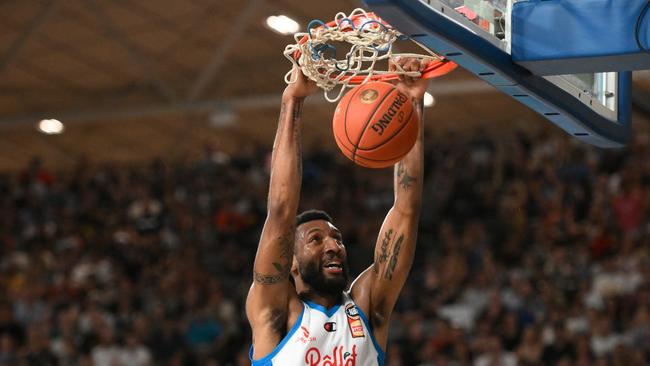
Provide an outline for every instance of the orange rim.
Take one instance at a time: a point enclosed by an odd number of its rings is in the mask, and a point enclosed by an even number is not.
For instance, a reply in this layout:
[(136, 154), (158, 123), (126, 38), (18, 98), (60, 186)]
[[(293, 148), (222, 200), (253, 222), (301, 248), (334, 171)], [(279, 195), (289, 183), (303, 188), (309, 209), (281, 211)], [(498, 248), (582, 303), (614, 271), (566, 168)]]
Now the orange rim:
[[(423, 71), (421, 77), (427, 79), (434, 78), (445, 75), (454, 70), (459, 65), (446, 59), (430, 62)], [(399, 79), (399, 75), (391, 72), (392, 73), (386, 73), (379, 75), (373, 75), (368, 78), (368, 81), (391, 81)], [(367, 77), (362, 75), (356, 75), (358, 76), (346, 77), (341, 78), (341, 80), (346, 81), (350, 84), (356, 85), (364, 82)]]
[[(422, 73), (422, 78), (428, 79), (442, 76), (452, 71), (457, 68), (457, 64), (448, 60), (448, 59), (443, 58), (440, 60), (431, 61)], [(389, 73), (383, 73), (380, 75), (374, 75), (368, 78), (362, 75), (350, 76), (341, 78), (342, 81), (348, 81), (349, 84), (357, 85), (362, 83), (367, 79), (370, 81), (391, 81), (399, 79), (399, 75), (391, 72)], [(388, 27), (391, 26), (371, 12), (367, 12), (366, 14), (358, 14), (349, 18), (353, 23), (360, 18), (366, 18), (370, 20), (375, 20)], [(299, 40), (298, 44), (302, 45), (309, 39), (309, 35), (305, 35)], [(300, 50), (296, 50), (293, 55), (293, 57), (296, 61), (300, 58), (301, 54)], [(325, 24), (325, 26), (330, 27), (336, 26), (336, 19)], [(339, 74), (334, 74), (335, 77)]]

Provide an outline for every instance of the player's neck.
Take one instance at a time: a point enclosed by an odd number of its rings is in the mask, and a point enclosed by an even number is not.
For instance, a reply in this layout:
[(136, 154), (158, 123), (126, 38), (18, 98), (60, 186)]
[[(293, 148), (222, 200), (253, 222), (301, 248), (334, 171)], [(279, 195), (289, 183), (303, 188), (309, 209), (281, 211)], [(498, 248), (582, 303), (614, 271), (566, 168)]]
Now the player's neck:
[(337, 305), (341, 304), (342, 298), (342, 293), (336, 294), (323, 294), (310, 290), (306, 290), (298, 293), (301, 300), (315, 303), (329, 309)]

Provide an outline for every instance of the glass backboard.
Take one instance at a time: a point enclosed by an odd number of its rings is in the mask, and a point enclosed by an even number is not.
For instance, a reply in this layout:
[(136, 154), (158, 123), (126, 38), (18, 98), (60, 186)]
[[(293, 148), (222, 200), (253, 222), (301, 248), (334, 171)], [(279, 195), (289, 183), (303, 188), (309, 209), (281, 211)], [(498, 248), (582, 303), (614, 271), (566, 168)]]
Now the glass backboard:
[[(500, 46), (505, 52), (510, 53), (512, 27), (510, 23), (510, 15), (513, 4), (518, 0), (441, 0), (441, 3), (451, 7), (485, 32), (484, 37), (492, 38), (500, 41)], [(616, 101), (617, 77), (617, 72), (582, 74), (551, 76), (547, 77), (548, 80), (569, 91), (581, 91), (593, 99), (591, 107), (599, 113), (611, 119), (616, 119), (617, 105)], [(429, 5), (429, 1), (424, 2)], [(595, 106), (593, 102), (598, 102)]]
[(572, 135), (588, 143), (603, 147), (618, 147), (625, 144), (629, 136), (629, 103), (630, 73), (611, 72), (588, 74), (560, 75), (536, 75), (513, 61), (510, 55), (512, 34), (511, 16), (513, 7), (517, 0), (365, 0), (369, 8), (403, 33), (411, 37), (424, 47), (448, 57), (505, 93), (535, 110)]

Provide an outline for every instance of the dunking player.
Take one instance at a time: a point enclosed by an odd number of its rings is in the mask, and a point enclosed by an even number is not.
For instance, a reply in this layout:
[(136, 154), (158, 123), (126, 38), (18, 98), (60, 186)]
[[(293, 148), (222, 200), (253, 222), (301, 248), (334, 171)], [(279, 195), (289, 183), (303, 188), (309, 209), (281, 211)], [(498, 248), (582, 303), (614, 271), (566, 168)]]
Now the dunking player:
[[(382, 365), (387, 344), (389, 319), (410, 270), (414, 256), (422, 188), (423, 159), (422, 130), (413, 148), (394, 168), (394, 185), (395, 201), (382, 226), (375, 248), (374, 263), (357, 278), (348, 289), (348, 270), (346, 252), (342, 234), (327, 214), (321, 211), (308, 211), (296, 216), (299, 202), (301, 183), (301, 147), (300, 138), (301, 112), (304, 98), (316, 91), (316, 85), (295, 69), (297, 82), (288, 86), (284, 91), (278, 127), (272, 155), (267, 217), (262, 233), (254, 265), (254, 280), (247, 297), (246, 310), (253, 334), (253, 344), (250, 355), (253, 365), (308, 366), (359, 366)], [(412, 97), (422, 122), (422, 101), (428, 80), (403, 77), (397, 86)], [(425, 65), (416, 59), (404, 59), (398, 61), (406, 71), (422, 71)]]

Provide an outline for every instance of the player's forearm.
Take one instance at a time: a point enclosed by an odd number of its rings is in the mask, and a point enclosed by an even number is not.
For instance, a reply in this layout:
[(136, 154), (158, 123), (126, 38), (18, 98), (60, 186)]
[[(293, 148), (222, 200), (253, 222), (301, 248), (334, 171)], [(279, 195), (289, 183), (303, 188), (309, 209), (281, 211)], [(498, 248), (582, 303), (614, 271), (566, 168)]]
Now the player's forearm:
[(297, 211), (300, 193), (302, 172), (301, 155), (300, 122), (303, 102), (303, 98), (283, 97), (279, 123), (274, 143), (271, 162), (271, 168), (268, 207), (269, 214), (284, 216), (288, 219), (293, 219)]
[(412, 100), (419, 116), (420, 124), (418, 137), (412, 149), (395, 167), (394, 179), (395, 201), (395, 207), (402, 212), (411, 213), (419, 213), (421, 202), (423, 178), (423, 105), (421, 100)]
[[(300, 116), (302, 104), (302, 99), (290, 98), (283, 98), (278, 126), (275, 138), (271, 161), (271, 168), (267, 218), (263, 228), (254, 265), (254, 283), (264, 286), (286, 283), (290, 270), (293, 253), (294, 231), (293, 225), (299, 201), (301, 178)], [(284, 301), (281, 295), (276, 301)]]

